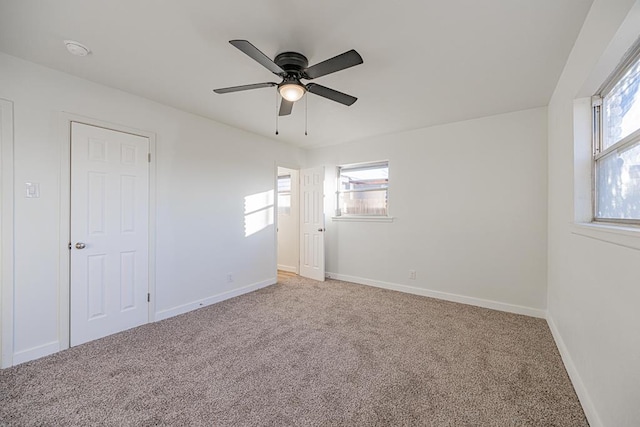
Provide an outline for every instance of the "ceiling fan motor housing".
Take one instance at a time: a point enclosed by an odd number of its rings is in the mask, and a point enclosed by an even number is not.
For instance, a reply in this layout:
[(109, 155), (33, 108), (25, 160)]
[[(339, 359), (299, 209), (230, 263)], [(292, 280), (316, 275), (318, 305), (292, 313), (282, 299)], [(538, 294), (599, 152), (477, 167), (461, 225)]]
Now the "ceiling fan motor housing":
[(299, 53), (295, 52), (284, 52), (279, 54), (275, 57), (274, 62), (287, 73), (287, 76), (293, 75), (298, 79), (302, 77), (303, 70), (305, 70), (308, 66), (308, 62), (307, 58), (303, 55)]

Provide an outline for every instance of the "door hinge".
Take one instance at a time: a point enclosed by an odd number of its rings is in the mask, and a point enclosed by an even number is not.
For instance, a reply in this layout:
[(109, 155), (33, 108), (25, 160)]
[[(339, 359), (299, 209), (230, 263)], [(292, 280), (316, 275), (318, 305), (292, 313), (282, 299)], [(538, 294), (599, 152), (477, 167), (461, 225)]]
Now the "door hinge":
[(150, 164), (151, 160), (151, 153), (148, 153), (148, 161)]
[(73, 243), (69, 242), (68, 247), (69, 250), (73, 249), (72, 248), (72, 244)]
[(147, 296), (147, 302), (150, 302), (150, 293), (148, 293)]

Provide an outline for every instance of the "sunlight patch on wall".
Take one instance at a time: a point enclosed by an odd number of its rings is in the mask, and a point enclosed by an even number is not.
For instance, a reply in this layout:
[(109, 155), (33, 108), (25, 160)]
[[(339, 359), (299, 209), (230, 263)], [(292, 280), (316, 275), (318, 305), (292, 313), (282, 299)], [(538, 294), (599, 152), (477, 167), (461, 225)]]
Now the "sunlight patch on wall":
[(273, 189), (268, 191), (254, 194), (253, 195), (245, 196), (244, 208), (245, 226), (245, 237), (248, 237), (269, 226), (274, 224), (274, 193)]

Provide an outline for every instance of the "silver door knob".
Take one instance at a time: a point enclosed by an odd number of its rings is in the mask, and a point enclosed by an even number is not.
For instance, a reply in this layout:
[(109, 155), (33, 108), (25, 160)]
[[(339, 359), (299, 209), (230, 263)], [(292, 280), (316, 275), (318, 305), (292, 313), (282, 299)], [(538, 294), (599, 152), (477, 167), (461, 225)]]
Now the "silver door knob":
[(75, 247), (78, 249), (84, 249), (86, 246), (86, 244), (81, 242), (79, 242), (75, 244)]

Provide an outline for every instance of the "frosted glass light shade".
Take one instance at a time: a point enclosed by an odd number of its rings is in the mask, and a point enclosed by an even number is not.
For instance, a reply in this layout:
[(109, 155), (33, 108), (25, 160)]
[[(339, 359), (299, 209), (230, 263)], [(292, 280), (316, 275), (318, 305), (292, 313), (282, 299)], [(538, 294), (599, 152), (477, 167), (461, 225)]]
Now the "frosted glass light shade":
[(281, 96), (286, 100), (292, 102), (298, 101), (304, 95), (305, 91), (304, 87), (298, 84), (291, 83), (287, 83), (279, 87), (279, 91)]

